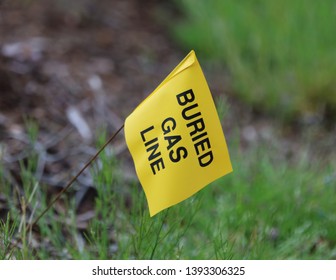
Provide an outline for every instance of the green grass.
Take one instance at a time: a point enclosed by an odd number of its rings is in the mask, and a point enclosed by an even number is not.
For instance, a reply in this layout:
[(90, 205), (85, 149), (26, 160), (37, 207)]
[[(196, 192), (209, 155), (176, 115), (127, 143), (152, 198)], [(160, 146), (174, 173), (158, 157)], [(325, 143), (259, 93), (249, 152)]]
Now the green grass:
[(290, 119), (298, 115), (303, 116), (330, 114), (336, 114), (336, 82), (335, 78), (336, 70), (336, 36), (332, 36), (336, 31), (336, 2), (332, 0), (318, 1), (291, 0), (277, 1), (242, 1), (228, 0), (200, 1), (184, 0), (175, 2), (181, 8), (183, 15), (181, 19), (169, 24), (177, 41), (188, 49), (193, 48), (201, 55), (220, 62), (227, 67), (231, 76), (231, 82), (236, 94), (243, 100), (258, 110), (274, 114), (283, 119)]
[[(278, 151), (258, 147), (250, 153), (244, 154), (236, 161), (235, 176), (230, 176), (225, 183), (228, 187), (227, 192), (222, 195), (219, 213), (226, 219), (227, 238), (235, 244), (235, 258), (282, 259), (336, 258), (336, 233), (335, 222), (336, 216), (334, 211), (335, 199), (335, 181), (326, 183), (327, 176), (332, 173), (332, 169), (322, 170), (315, 165), (310, 166), (309, 160), (303, 159), (297, 162), (290, 164), (277, 154)], [(241, 164), (247, 156), (248, 164)]]
[[(100, 157), (100, 168), (96, 165), (91, 167), (97, 192), (95, 207), (95, 216), (83, 234), (77, 231), (76, 214), (73, 198), (65, 200), (66, 213), (56, 215), (52, 209), (39, 221), (38, 240), (34, 239), (24, 223), (35, 219), (47, 204), (45, 186), (41, 186), (34, 177), (36, 156), (32, 153), (26, 163), (21, 165), (22, 171), (22, 194), (19, 201), (12, 192), (13, 188), (1, 174), (1, 191), (9, 201), (10, 209), (8, 219), (0, 222), (0, 258), (5, 259), (176, 259), (336, 259), (336, 216), (335, 207), (336, 184), (335, 163), (326, 164), (323, 168), (303, 155), (290, 162), (282, 155), (278, 146), (262, 143), (247, 149), (241, 149), (238, 136), (228, 140), (234, 171), (233, 173), (218, 180), (189, 199), (151, 218), (149, 216), (144, 193), (137, 181), (131, 183), (125, 181), (118, 159), (107, 149)], [(19, 240), (18, 247), (12, 248), (9, 243), (14, 240)], [(130, 200), (129, 204), (124, 203), (126, 198)]]

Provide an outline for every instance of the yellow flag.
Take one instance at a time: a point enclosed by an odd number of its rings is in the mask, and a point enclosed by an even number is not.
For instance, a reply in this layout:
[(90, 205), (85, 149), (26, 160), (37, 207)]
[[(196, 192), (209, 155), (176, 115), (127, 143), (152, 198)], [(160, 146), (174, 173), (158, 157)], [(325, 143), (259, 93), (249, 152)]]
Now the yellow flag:
[(149, 207), (150, 215), (152, 216), (165, 209), (186, 199), (216, 179), (231, 172), (232, 168), (226, 143), (222, 129), (214, 103), (204, 75), (194, 52), (192, 50), (186, 57), (166, 78), (127, 118), (125, 122), (125, 138), (135, 164), (136, 172), (145, 192)]

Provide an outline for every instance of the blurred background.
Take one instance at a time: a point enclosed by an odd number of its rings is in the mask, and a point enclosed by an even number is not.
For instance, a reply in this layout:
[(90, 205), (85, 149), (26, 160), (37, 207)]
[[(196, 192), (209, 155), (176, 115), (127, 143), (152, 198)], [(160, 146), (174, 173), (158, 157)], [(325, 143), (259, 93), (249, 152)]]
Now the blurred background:
[[(288, 258), (336, 259), (336, 44), (336, 4), (334, 0), (316, 1), (290, 0), (278, 1), (229, 1), (91, 0), (22, 0), (18, 1), (2, 0), (0, 4), (0, 240), (0, 258), (46, 259), (133, 258), (269, 259)], [(25, 223), (32, 221), (87, 161), (133, 110), (165, 77), (192, 48), (196, 51), (216, 103), (230, 151), (234, 172), (214, 183), (191, 199), (149, 220), (145, 199), (122, 135), (118, 137), (91, 169), (83, 174), (72, 188), (27, 236)]]

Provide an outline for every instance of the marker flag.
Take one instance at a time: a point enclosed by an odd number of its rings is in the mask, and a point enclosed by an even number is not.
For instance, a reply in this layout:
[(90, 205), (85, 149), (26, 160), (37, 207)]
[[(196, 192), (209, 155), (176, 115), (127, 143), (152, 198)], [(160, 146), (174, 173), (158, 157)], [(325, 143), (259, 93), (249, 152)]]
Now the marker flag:
[(125, 119), (125, 138), (134, 162), (137, 175), (144, 190), (149, 205), (150, 217), (161, 211), (186, 199), (213, 181), (231, 172), (232, 168), (225, 139), (212, 96), (194, 51), (191, 51), (154, 91)]

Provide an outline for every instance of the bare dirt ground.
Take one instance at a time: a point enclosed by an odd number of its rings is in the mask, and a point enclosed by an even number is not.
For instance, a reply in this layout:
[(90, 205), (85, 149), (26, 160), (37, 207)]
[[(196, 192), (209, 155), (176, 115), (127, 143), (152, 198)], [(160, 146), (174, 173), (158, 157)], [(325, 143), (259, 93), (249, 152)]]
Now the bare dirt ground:
[(51, 129), (54, 125), (62, 128), (69, 124), (69, 107), (79, 111), (92, 130), (99, 124), (115, 129), (131, 111), (155, 86), (169, 71), (172, 66), (180, 59), (179, 53), (174, 49), (159, 27), (155, 26), (151, 18), (155, 8), (155, 1), (147, 1), (145, 8), (140, 1), (131, 0), (127, 1), (98, 1), (94, 6), (88, 1), (74, 1), (73, 4), (51, 1), (31, 1), (14, 4), (9, 1), (5, 2), (1, 8), (0, 29), (1, 38), (0, 91), (1, 125), (10, 130), (13, 125), (20, 125), (23, 116), (38, 120), (41, 127)]

